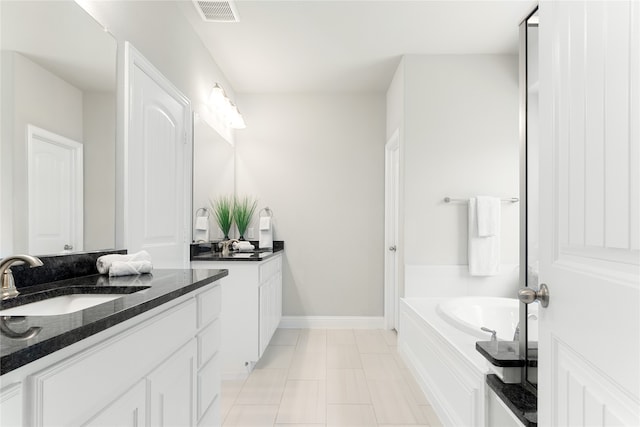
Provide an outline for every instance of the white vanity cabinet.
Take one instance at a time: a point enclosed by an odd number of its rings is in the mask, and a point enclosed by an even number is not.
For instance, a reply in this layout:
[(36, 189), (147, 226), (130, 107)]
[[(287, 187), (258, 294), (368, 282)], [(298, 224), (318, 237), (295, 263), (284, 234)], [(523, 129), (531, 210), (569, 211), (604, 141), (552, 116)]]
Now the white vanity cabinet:
[(263, 261), (191, 261), (192, 268), (228, 269), (229, 273), (222, 285), (222, 297), (223, 305), (221, 314), (222, 330), (222, 345), (221, 349), (222, 361), (221, 371), (224, 379), (243, 378), (247, 375), (264, 352), (280, 322), (282, 315), (282, 253), (277, 253)]
[(0, 426), (23, 426), (22, 407), (22, 384), (18, 382), (13, 384), (5, 385), (0, 390)]
[(111, 427), (115, 426), (124, 427), (137, 427), (146, 425), (146, 385), (143, 379), (134, 386), (109, 405), (97, 415), (83, 425), (89, 427)]
[[(10, 407), (26, 408), (23, 415), (24, 425), (41, 426), (85, 425), (90, 426), (170, 426), (219, 426), (220, 420), (214, 416), (219, 412), (220, 375), (216, 367), (220, 349), (219, 324), (221, 289), (219, 281), (142, 314), (91, 337), (2, 376), (3, 381), (21, 379), (23, 399)], [(6, 422), (3, 414), (2, 425), (14, 425)]]

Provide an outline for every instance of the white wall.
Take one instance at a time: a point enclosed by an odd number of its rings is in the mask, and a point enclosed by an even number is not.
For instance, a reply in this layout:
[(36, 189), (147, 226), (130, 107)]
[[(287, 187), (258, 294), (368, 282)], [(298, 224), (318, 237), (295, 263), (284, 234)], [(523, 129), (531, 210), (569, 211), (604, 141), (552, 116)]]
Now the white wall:
[(274, 212), (275, 239), (286, 241), (283, 286), (284, 314), (294, 316), (383, 316), (383, 269), (385, 104), (383, 95), (242, 95), (237, 97), (249, 127), (236, 133), (237, 190), (239, 195), (253, 195), (259, 198), (258, 209), (268, 205)]
[(84, 251), (113, 248), (115, 244), (115, 174), (116, 100), (115, 93), (103, 92), (83, 92), (83, 117), (84, 129), (83, 134), (84, 170)]
[[(402, 138), (404, 153), (404, 261), (407, 287), (415, 289), (415, 281), (422, 277), (417, 272), (429, 266), (458, 266), (467, 264), (467, 204), (443, 204), (443, 197), (466, 198), (475, 195), (493, 195), (503, 197), (517, 197), (519, 192), (518, 179), (518, 71), (517, 57), (509, 55), (441, 55), (425, 56), (409, 55), (404, 58), (404, 118)], [(483, 279), (468, 277), (475, 285), (467, 286), (466, 278), (460, 282), (468, 294), (510, 294), (518, 287), (513, 277), (514, 266), (518, 264), (518, 204), (503, 204), (501, 231), (501, 258), (504, 276), (499, 285)], [(430, 296), (445, 296), (459, 294), (460, 290), (438, 286), (434, 278), (417, 285), (435, 291)], [(459, 268), (451, 268), (453, 276), (460, 274)]]

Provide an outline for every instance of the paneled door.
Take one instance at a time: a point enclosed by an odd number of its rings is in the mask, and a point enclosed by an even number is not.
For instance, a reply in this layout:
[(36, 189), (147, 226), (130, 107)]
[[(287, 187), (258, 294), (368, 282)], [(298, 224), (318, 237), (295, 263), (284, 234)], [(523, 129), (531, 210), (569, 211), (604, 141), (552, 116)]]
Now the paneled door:
[(124, 141), (124, 181), (121, 187), (123, 198), (124, 217), (118, 227), (123, 237), (122, 246), (132, 252), (144, 249), (150, 253), (155, 267), (168, 268), (188, 268), (191, 221), (191, 173), (192, 155), (191, 122), (192, 118), (189, 100), (130, 44), (126, 43), (125, 47), (127, 64), (125, 68), (125, 99), (127, 123)]
[(60, 253), (64, 251), (83, 251), (83, 147), (81, 143), (32, 125), (27, 125), (28, 174), (28, 219), (29, 253), (42, 255)]
[(549, 286), (549, 306), (539, 310), (538, 418), (541, 426), (583, 426), (640, 425), (640, 185), (639, 181), (640, 95), (640, 1), (541, 1), (540, 6), (540, 126), (540, 282)]

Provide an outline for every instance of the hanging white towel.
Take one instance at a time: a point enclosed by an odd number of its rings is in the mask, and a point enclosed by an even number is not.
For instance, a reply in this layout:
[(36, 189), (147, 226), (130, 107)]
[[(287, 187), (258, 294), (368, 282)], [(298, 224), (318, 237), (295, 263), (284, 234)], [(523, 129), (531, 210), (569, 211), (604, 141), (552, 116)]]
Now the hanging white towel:
[(102, 256), (97, 259), (96, 264), (97, 269), (100, 274), (105, 274), (109, 273), (110, 268), (113, 262), (120, 261), (128, 262), (129, 261), (147, 261), (151, 262), (151, 258), (150, 254), (146, 251), (143, 250), (136, 253), (130, 254), (114, 254), (106, 255)]
[(498, 274), (500, 270), (500, 230), (498, 226), (495, 234), (491, 236), (479, 237), (478, 232), (477, 201), (474, 197), (469, 199), (468, 210), (468, 263), (470, 276), (490, 276)]
[(478, 236), (483, 237), (499, 235), (501, 206), (501, 202), (499, 198), (495, 197), (481, 196), (476, 196), (477, 208)]
[(273, 230), (271, 218), (270, 216), (264, 216), (260, 217), (259, 228), (259, 248), (273, 248)]
[(271, 217), (267, 216), (263, 216), (265, 217), (260, 217), (259, 229), (262, 230), (269, 230), (271, 227)]
[(209, 227), (208, 222), (208, 217), (204, 216), (197, 216), (196, 219), (195, 229), (198, 230), (208, 230)]

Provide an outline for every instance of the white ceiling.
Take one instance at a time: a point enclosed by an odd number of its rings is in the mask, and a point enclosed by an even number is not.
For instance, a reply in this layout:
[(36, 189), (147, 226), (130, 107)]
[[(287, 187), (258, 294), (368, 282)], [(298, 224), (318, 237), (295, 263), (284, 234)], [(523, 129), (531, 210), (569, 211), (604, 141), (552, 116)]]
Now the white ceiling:
[(382, 1), (353, 0), (347, 1), (322, 0), (304, 1), (240, 0), (236, 2), (240, 18), (240, 23), (208, 23), (201, 19), (191, 1), (181, 1), (179, 6), (236, 91), (242, 93), (349, 92), (375, 92), (386, 91), (402, 54), (517, 54), (518, 24), (534, 6), (535, 1), (528, 0), (462, 1), (402, 0)]

